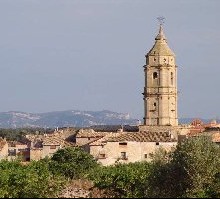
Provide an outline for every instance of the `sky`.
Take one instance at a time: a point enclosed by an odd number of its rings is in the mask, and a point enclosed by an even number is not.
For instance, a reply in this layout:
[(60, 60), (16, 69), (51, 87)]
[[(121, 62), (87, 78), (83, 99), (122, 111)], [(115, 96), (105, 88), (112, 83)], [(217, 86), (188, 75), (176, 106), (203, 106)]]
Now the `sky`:
[(142, 119), (144, 115), (144, 104), (143, 99), (145, 55), (152, 47), (159, 28), (157, 17), (161, 16), (165, 17), (164, 31), (169, 45), (176, 55), (176, 63), (178, 67), (178, 88), (179, 92), (178, 109), (179, 118), (188, 117), (194, 117), (216, 119), (220, 118), (220, 37), (220, 28), (219, 24), (220, 14), (220, 1), (215, 0), (115, 0), (0, 0), (0, 1), (0, 112), (13, 111), (21, 111), (34, 113), (69, 110), (87, 110), (94, 111), (109, 110), (124, 113), (129, 113), (132, 118)]

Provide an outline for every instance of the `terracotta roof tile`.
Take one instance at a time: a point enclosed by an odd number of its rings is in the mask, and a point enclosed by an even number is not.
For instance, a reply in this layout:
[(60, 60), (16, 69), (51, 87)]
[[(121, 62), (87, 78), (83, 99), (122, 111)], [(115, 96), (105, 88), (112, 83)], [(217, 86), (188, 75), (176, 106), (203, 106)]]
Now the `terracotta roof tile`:
[(79, 138), (84, 138), (82, 137), (91, 138), (95, 138), (102, 137), (106, 136), (109, 132), (97, 132), (92, 129), (82, 129), (77, 133), (76, 137)]
[(123, 134), (125, 134), (125, 132), (121, 132), (123, 133), (110, 133), (103, 137), (97, 140), (90, 143), (90, 146), (96, 146), (105, 145), (108, 140), (108, 139), (115, 138)]
[(58, 145), (65, 146), (72, 146), (74, 145), (66, 141), (62, 138), (57, 136), (47, 136), (49, 137), (45, 137), (43, 140), (43, 145), (53, 145), (60, 146)]
[(123, 134), (117, 137), (113, 138), (112, 137), (107, 140), (107, 141), (112, 142), (128, 141), (143, 142), (174, 142), (178, 141), (174, 138), (172, 138), (169, 131), (165, 132), (152, 132), (142, 131), (144, 132), (130, 133)]

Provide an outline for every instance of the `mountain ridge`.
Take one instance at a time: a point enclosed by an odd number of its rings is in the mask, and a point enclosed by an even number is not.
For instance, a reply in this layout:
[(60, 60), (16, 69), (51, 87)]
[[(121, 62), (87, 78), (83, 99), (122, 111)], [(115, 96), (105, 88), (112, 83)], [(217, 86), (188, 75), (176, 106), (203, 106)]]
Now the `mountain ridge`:
[[(53, 111), (42, 113), (31, 113), (20, 111), (16, 111), (0, 112), (0, 128), (12, 128), (35, 127), (47, 128), (66, 127), (87, 127), (97, 125), (138, 125), (141, 121), (135, 118), (131, 118), (128, 113), (120, 113), (107, 110), (97, 111), (92, 111), (70, 110), (66, 110), (64, 111)], [(188, 124), (195, 118), (180, 118), (178, 123)], [(201, 119), (206, 123), (211, 120), (205, 119)]]

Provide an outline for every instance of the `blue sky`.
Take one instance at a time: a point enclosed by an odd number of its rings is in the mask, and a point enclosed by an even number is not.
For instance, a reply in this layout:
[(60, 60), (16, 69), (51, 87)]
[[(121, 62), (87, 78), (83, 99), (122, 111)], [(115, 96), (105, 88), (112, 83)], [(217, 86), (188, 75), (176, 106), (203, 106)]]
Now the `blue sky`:
[(176, 60), (178, 67), (179, 117), (220, 118), (220, 94), (219, 90), (220, 80), (220, 28), (218, 19), (220, 19), (220, 1), (216, 0), (160, 0), (153, 1), (135, 0), (14, 0), (0, 0), (0, 94), (0, 111), (24, 111), (33, 113), (72, 109), (97, 111), (102, 110), (110, 110), (125, 113), (129, 113), (132, 117), (141, 119), (144, 113), (143, 98), (142, 94), (144, 85), (144, 72), (142, 67), (145, 63), (145, 55), (153, 45), (158, 29), (157, 17), (162, 15), (166, 18), (164, 29), (169, 45), (176, 55)]

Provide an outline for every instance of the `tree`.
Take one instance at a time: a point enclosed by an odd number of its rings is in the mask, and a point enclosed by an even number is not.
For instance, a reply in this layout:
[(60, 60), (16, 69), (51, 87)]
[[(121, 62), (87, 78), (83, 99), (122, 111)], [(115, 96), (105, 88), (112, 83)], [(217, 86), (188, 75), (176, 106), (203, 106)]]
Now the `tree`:
[(50, 166), (53, 173), (58, 173), (63, 175), (71, 179), (74, 179), (82, 177), (91, 169), (97, 166), (98, 165), (93, 156), (88, 153), (77, 147), (73, 148), (74, 147), (69, 147), (67, 148), (58, 150), (52, 157), (51, 159)]
[(142, 198), (146, 196), (146, 191), (148, 187), (148, 177), (150, 173), (151, 168), (151, 164), (150, 164), (146, 162), (138, 162), (134, 163), (124, 164), (119, 164), (111, 166), (104, 167), (102, 166), (97, 168), (91, 173), (90, 173), (89, 177), (93, 182), (95, 186), (96, 187), (103, 190), (107, 197), (121, 198), (125, 197), (132, 198)]
[[(219, 182), (220, 166), (220, 149), (218, 145), (212, 142), (211, 138), (207, 136), (199, 136), (201, 137), (190, 138), (181, 144), (178, 145), (176, 150), (173, 155), (172, 163), (172, 167), (178, 172), (178, 174), (182, 176), (178, 181), (179, 189), (181, 189), (183, 196), (188, 197), (210, 197), (215, 196), (220, 194), (220, 190), (216, 189), (219, 185), (218, 180)], [(212, 193), (209, 191), (212, 190)]]
[(59, 176), (55, 176), (51, 174), (48, 164), (44, 161), (32, 162), (28, 165), (23, 165), (18, 161), (13, 161), (11, 162), (7, 161), (0, 161), (0, 198), (38, 198), (51, 197), (55, 196), (60, 190), (66, 181)]

